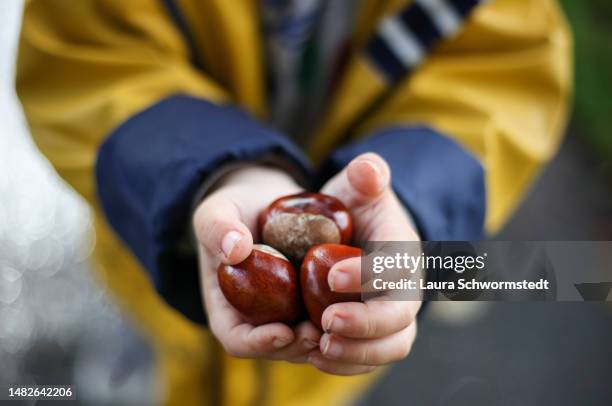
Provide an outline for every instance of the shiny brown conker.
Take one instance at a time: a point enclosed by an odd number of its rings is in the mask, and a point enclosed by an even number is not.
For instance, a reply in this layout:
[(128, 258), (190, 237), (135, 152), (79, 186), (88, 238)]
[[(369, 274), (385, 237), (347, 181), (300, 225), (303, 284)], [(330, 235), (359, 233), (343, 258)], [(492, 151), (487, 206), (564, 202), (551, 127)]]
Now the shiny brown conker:
[(232, 265), (221, 264), (218, 269), (218, 279), (221, 290), (228, 301), (244, 318), (248, 322), (254, 325), (260, 325), (275, 322), (290, 324), (296, 321), (301, 314), (302, 310), (299, 287), (299, 276), (293, 266), (282, 254), (272, 247), (255, 244), (251, 253), (245, 260), (238, 264)]
[(301, 284), (302, 298), (311, 321), (320, 328), (322, 328), (321, 322), (322, 314), (327, 307), (335, 303), (344, 302), (354, 302), (362, 300), (360, 293), (341, 293), (331, 291), (328, 282), (328, 273), (334, 264), (345, 259), (361, 256), (361, 249), (339, 244), (322, 244), (313, 247), (307, 252), (303, 260), (300, 271), (300, 280)]
[(259, 225), (262, 241), (266, 244), (276, 248), (293, 260), (300, 260), (312, 246), (325, 243), (337, 243), (346, 244), (350, 243), (352, 236), (352, 221), (350, 213), (341, 201), (332, 196), (316, 193), (309, 193), (305, 192), (280, 198), (271, 203), (259, 216)]

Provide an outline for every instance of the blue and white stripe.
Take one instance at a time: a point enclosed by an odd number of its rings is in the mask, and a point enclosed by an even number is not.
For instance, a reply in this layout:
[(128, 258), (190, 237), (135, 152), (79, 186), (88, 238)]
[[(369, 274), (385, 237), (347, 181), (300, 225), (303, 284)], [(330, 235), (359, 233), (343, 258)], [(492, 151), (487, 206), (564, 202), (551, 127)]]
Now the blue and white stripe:
[(444, 37), (452, 36), (458, 30), (462, 24), (462, 19), (458, 12), (444, 0), (416, 0), (416, 4), (420, 6), (435, 26)]
[(443, 39), (449, 38), (455, 35), (471, 12), (482, 0), (415, 0), (414, 2), (399, 12), (383, 19), (379, 24), (373, 37), (366, 46), (365, 55), (389, 82), (395, 82), (403, 78), (411, 71), (421, 64), (432, 48)]
[(378, 33), (385, 42), (390, 48), (403, 66), (411, 68), (419, 64), (423, 58), (424, 50), (419, 39), (413, 34), (412, 30), (408, 29), (397, 17), (385, 18), (378, 27)]

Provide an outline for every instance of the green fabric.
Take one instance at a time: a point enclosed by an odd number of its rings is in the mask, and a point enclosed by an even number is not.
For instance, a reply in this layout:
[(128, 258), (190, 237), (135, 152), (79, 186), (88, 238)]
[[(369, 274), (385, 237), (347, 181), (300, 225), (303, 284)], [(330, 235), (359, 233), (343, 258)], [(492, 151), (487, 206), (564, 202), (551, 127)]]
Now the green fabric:
[(304, 93), (312, 89), (320, 78), (319, 71), (320, 73), (319, 48), (319, 41), (315, 34), (310, 39), (302, 56), (301, 61), (299, 77), (299, 82), (300, 90)]
[(574, 32), (575, 40), (576, 79), (575, 86), (575, 118), (581, 132), (588, 142), (594, 146), (596, 150), (602, 153), (608, 164), (612, 166), (612, 133), (610, 121), (612, 117), (612, 3), (608, 0), (561, 0)]

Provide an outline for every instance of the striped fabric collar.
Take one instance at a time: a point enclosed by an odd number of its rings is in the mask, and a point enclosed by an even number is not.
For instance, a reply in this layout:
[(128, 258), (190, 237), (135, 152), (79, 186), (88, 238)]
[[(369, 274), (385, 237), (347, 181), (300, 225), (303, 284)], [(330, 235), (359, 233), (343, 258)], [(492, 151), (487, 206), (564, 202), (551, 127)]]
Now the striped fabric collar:
[[(453, 36), (460, 28), (465, 20), (476, 6), (489, 0), (416, 0), (397, 13), (384, 18), (378, 25), (375, 33), (368, 43), (363, 54), (390, 83), (398, 81), (421, 64), (429, 51), (438, 43)], [(180, 30), (189, 49), (194, 65), (199, 68), (203, 69), (196, 47), (194, 39), (181, 12), (175, 0), (161, 0), (172, 19)]]
[(433, 47), (441, 41), (455, 35), (474, 8), (486, 0), (416, 0), (396, 14), (385, 17), (378, 25), (375, 33), (368, 43), (364, 51), (364, 55), (389, 83), (394, 83), (403, 78), (420, 65)]

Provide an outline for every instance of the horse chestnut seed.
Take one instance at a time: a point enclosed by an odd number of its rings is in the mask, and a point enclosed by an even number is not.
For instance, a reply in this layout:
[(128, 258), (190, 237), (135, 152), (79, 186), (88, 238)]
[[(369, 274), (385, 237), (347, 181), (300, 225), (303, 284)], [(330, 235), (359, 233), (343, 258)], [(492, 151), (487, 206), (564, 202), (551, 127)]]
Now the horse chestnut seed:
[(300, 193), (279, 198), (273, 202), (259, 215), (259, 225), (262, 239), (264, 243), (276, 248), (292, 259), (299, 261), (310, 247), (324, 243), (336, 243), (349, 244), (352, 236), (352, 220), (348, 210), (336, 197), (315, 193)]
[(218, 269), (218, 279), (221, 290), (228, 301), (234, 308), (240, 312), (246, 321), (254, 325), (260, 325), (275, 322), (290, 324), (296, 321), (301, 314), (302, 308), (300, 297), (298, 275), (291, 263), (282, 254), (272, 247), (256, 244), (251, 253), (245, 260), (238, 264), (232, 265), (221, 264)]
[(322, 328), (321, 324), (322, 314), (327, 307), (335, 303), (344, 302), (354, 302), (361, 301), (361, 297), (359, 293), (346, 293), (332, 292), (328, 283), (328, 274), (333, 265), (338, 262), (345, 259), (361, 256), (361, 249), (345, 245), (335, 244), (323, 244), (312, 247), (306, 254), (301, 265), (300, 277), (303, 300), (310, 319), (317, 327)]

